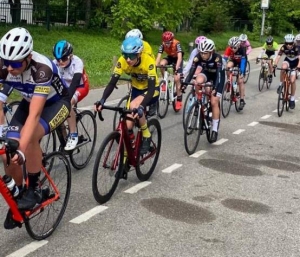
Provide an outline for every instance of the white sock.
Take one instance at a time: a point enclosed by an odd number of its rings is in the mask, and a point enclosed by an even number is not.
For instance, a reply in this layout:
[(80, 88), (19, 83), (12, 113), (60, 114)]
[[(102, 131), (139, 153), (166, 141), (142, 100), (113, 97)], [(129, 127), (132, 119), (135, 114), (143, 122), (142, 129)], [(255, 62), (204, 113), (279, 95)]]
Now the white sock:
[(295, 101), (295, 96), (290, 96), (290, 101)]
[(212, 121), (213, 125), (213, 129), (212, 130), (216, 132), (218, 132), (218, 129), (219, 119), (213, 119)]

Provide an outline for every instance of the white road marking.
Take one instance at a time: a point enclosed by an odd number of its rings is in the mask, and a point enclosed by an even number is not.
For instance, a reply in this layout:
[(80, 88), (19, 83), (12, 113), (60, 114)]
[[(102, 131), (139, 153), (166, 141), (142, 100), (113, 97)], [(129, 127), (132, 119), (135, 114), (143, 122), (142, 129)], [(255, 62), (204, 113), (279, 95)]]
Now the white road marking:
[(171, 173), (175, 170), (181, 167), (183, 165), (181, 164), (175, 163), (173, 164), (169, 167), (165, 169), (162, 170), (163, 173)]
[(222, 139), (219, 140), (213, 143), (213, 145), (221, 145), (227, 141), (229, 140), (227, 139), (222, 138)]
[(277, 110), (276, 108), (273, 112), (275, 112), (273, 113), (277, 112)]
[(232, 133), (235, 134), (240, 134), (246, 130), (244, 129), (239, 129), (234, 132)]
[(246, 126), (254, 126), (258, 124), (258, 122), (253, 122), (251, 123), (250, 123)]
[(26, 245), (20, 249), (6, 256), (7, 257), (22, 257), (27, 255), (33, 252), (39, 248), (43, 246), (49, 242), (46, 240), (42, 240), (40, 241), (35, 241), (27, 245)]
[(267, 119), (273, 115), (264, 115), (266, 116), (262, 116), (261, 119)]
[(296, 99), (295, 102), (296, 102), (300, 101)]
[(79, 224), (86, 221), (97, 214), (100, 214), (98, 213), (102, 212), (108, 208), (108, 207), (101, 205), (99, 206), (97, 206), (90, 210), (75, 218), (70, 221), (72, 223)]
[(206, 153), (208, 151), (202, 150), (199, 151), (189, 156), (190, 157), (197, 158), (202, 155)]
[(137, 192), (141, 189), (151, 184), (151, 182), (149, 181), (146, 181), (142, 182), (132, 187), (125, 191), (124, 192), (126, 193), (133, 194)]

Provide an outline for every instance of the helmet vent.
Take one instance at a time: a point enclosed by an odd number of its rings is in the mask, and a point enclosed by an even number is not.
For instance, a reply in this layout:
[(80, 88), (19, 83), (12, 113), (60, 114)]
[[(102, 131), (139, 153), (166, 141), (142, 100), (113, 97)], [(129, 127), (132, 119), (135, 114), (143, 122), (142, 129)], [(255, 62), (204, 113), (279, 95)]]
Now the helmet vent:
[(10, 49), (9, 56), (11, 56), (15, 48), (13, 45)]
[(14, 39), (14, 41), (18, 42), (17, 41), (19, 40), (20, 36), (16, 36)]

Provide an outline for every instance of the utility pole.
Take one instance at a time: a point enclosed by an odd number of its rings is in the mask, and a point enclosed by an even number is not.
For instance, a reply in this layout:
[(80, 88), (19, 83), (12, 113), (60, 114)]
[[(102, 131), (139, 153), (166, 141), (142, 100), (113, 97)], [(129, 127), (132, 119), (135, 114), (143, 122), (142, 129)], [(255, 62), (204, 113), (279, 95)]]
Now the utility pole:
[(261, 31), (260, 38), (260, 42), (262, 42), (262, 39), (264, 35), (265, 18), (266, 10), (267, 9), (269, 8), (269, 1), (271, 0), (261, 0), (261, 8), (263, 12), (262, 17)]

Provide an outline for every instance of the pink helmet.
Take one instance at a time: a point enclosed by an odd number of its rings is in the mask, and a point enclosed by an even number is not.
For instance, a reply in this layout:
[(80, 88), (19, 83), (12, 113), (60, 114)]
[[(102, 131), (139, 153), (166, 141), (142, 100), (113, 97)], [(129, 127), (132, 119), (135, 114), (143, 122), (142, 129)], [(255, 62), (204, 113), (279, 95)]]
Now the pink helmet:
[(206, 39), (208, 39), (204, 36), (198, 36), (195, 40), (195, 44), (199, 45), (200, 42)]

